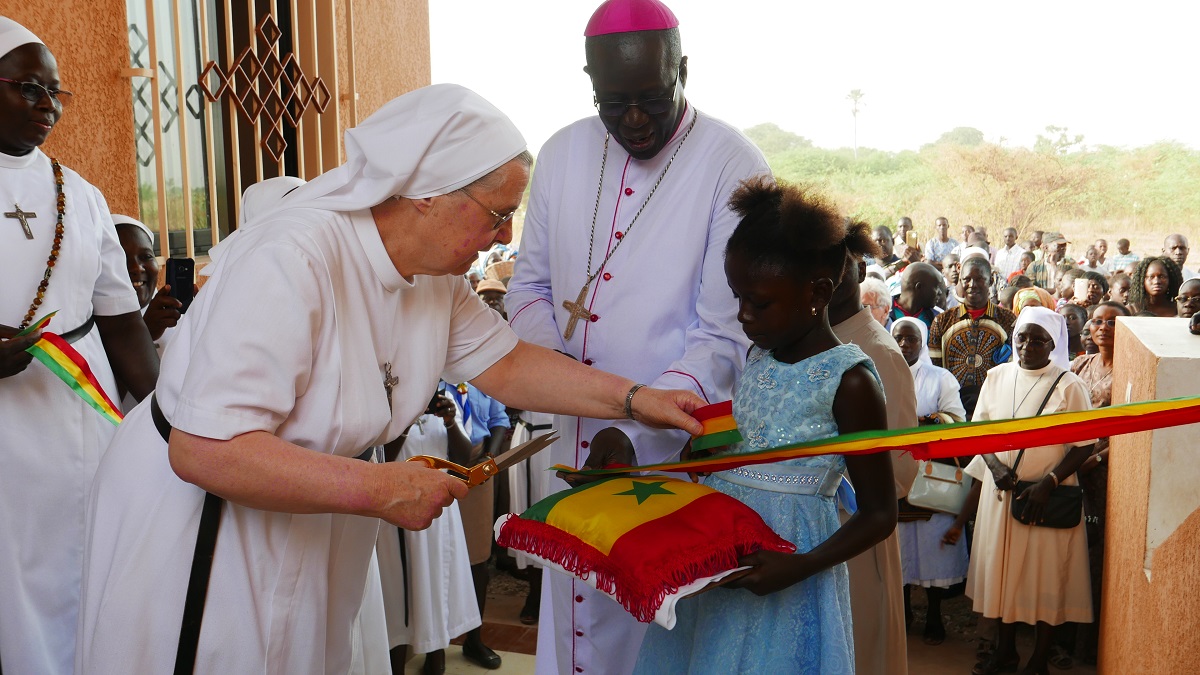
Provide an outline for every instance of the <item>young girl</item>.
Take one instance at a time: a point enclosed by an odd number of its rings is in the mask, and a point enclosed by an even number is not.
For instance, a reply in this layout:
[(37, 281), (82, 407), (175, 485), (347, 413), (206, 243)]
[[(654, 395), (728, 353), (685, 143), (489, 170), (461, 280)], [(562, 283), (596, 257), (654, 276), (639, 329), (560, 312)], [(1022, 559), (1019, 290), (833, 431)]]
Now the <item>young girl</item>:
[[(671, 632), (652, 625), (641, 648), (636, 673), (854, 673), (854, 654), (846, 561), (886, 538), (896, 525), (896, 500), (890, 458), (886, 453), (853, 457), (818, 456), (715, 473), (705, 483), (752, 506), (777, 533), (797, 545), (798, 554), (761, 552), (743, 557), (741, 564), (752, 567), (748, 575), (721, 588), (684, 600), (678, 607), (678, 623)], [(887, 428), (884, 400), (874, 365), (856, 346), (840, 344), (829, 326), (826, 307), (846, 264), (846, 226), (833, 209), (803, 189), (762, 178), (743, 185), (733, 195), (730, 206), (743, 218), (727, 244), (725, 268), (729, 285), (739, 301), (738, 321), (754, 344), (734, 395), (734, 415), (745, 440), (731, 451), (750, 452), (787, 443), (820, 439), (844, 433)], [(840, 530), (835, 496), (845, 471), (856, 488), (858, 510)]]

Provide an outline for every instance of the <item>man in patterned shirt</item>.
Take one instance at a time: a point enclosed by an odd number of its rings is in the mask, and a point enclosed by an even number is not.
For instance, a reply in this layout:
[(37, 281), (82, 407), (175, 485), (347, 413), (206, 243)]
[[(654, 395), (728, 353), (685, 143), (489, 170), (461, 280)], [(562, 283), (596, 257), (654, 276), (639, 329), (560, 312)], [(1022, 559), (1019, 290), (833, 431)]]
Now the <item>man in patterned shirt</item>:
[(934, 364), (950, 371), (960, 383), (960, 397), (968, 416), (972, 415), (988, 370), (1011, 357), (1011, 337), (1016, 319), (1015, 313), (990, 301), (991, 265), (984, 257), (972, 256), (961, 263), (958, 293), (964, 303), (935, 317), (929, 333), (929, 354)]
[(949, 236), (949, 223), (947, 218), (940, 217), (935, 220), (937, 236), (929, 240), (925, 246), (925, 260), (939, 269), (942, 269), (942, 261), (944, 257), (953, 251), (959, 246), (959, 242)]

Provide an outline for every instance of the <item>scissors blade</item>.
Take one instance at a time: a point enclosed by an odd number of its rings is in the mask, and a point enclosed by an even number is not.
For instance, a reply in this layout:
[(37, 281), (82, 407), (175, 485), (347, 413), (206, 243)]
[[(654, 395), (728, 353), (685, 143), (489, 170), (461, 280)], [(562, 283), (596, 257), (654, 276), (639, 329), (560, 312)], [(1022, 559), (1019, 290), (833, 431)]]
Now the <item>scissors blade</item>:
[(552, 430), (546, 433), (507, 451), (494, 459), (497, 469), (502, 471), (534, 455), (549, 446), (558, 439), (556, 431)]

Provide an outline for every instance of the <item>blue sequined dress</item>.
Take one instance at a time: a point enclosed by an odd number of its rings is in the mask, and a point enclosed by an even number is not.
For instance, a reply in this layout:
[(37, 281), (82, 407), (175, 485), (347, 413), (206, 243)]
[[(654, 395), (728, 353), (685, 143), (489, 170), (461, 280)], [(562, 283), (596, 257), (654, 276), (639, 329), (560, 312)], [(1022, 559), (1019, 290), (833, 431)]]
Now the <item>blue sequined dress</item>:
[[(641, 648), (635, 672), (659, 675), (682, 673), (750, 673), (836, 675), (854, 672), (854, 655), (847, 567), (843, 563), (778, 592), (761, 597), (743, 589), (718, 588), (679, 602), (676, 627), (669, 631), (651, 624)], [(838, 434), (831, 407), (843, 373), (861, 362), (879, 378), (870, 359), (855, 345), (841, 345), (794, 364), (779, 363), (770, 353), (753, 348), (734, 395), (733, 414), (745, 439), (733, 452), (750, 452), (787, 443), (822, 439)], [(752, 506), (777, 533), (797, 546), (797, 552), (807, 552), (830, 537), (839, 527), (837, 497), (774, 491), (731, 482), (714, 473), (705, 483)], [(833, 479), (846, 470), (843, 456), (818, 456), (747, 468), (765, 473), (808, 470), (818, 475), (825, 471)]]

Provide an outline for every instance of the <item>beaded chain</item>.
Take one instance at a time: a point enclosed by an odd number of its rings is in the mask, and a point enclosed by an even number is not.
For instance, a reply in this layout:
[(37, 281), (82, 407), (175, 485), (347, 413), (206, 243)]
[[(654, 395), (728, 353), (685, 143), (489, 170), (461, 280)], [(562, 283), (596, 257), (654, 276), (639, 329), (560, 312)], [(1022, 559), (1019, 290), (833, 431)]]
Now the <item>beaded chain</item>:
[(44, 274), (30, 307), (19, 327), (20, 331), (29, 326), (42, 303), (55, 265), (60, 252), (64, 231), (64, 219), (66, 203), (64, 188), (64, 179), (60, 163), (52, 157), (51, 162), (55, 180), (57, 195), (57, 221), (52, 245)]

